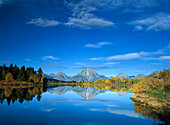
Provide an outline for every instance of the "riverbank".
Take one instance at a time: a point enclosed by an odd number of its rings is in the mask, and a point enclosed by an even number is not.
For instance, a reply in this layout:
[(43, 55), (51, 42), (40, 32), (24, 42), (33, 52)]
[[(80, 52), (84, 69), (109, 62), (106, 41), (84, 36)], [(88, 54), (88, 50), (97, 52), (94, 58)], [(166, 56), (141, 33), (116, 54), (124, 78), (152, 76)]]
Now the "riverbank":
[(144, 93), (134, 93), (134, 97), (131, 97), (131, 98), (134, 102), (138, 102), (144, 105), (147, 105), (155, 109), (156, 109), (163, 108), (161, 109), (166, 108), (167, 110), (167, 107), (170, 111), (170, 99), (162, 99), (150, 96)]
[[(0, 86), (29, 86), (38, 85), (32, 82), (28, 82), (22, 81), (21, 82), (19, 81), (15, 81), (11, 82), (3, 80), (0, 81)], [(37, 83), (40, 84), (44, 84), (42, 83)]]

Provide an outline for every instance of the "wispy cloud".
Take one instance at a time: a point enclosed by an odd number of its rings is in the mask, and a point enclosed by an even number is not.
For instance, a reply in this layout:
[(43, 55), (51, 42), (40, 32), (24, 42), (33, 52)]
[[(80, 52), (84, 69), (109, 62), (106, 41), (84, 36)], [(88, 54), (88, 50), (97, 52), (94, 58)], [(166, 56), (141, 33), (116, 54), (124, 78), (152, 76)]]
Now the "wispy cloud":
[(120, 64), (120, 62), (108, 62), (104, 64), (113, 65)]
[(114, 26), (114, 23), (112, 21), (106, 20), (107, 19), (97, 17), (92, 14), (85, 12), (83, 12), (78, 15), (79, 16), (74, 17), (70, 17), (68, 22), (66, 23), (65, 24), (65, 25), (73, 27), (77, 27), (85, 29), (91, 29), (98, 28), (102, 28)]
[(136, 27), (139, 29), (143, 29), (144, 26), (145, 30), (152, 31), (161, 31), (170, 30), (170, 20), (169, 22), (170, 18), (170, 15), (168, 14), (160, 13), (162, 14), (157, 14), (151, 17), (137, 20), (135, 20), (129, 23), (131, 25), (137, 25)]
[(158, 63), (151, 63), (148, 65), (153, 66), (166, 66), (170, 64)]
[(135, 26), (135, 31), (139, 31), (144, 29), (143, 28), (142, 26)]
[(170, 60), (170, 56), (162, 56), (158, 59), (161, 60)]
[(114, 23), (113, 22), (101, 17), (98, 17), (91, 12), (93, 12), (99, 10), (97, 9), (100, 5), (100, 2), (102, 1), (98, 1), (92, 0), (93, 1), (87, 0), (83, 0), (78, 3), (72, 4), (74, 3), (69, 3), (67, 2), (68, 7), (72, 9), (71, 10), (73, 13), (71, 17), (69, 17), (68, 22), (65, 23), (65, 25), (72, 27), (78, 27), (84, 29), (90, 29), (103, 28), (110, 27), (114, 26)]
[(116, 55), (108, 57), (101, 57), (95, 58), (91, 58), (89, 59), (95, 61), (99, 60), (103, 60), (112, 61), (117, 60), (115, 61), (119, 60), (123, 60), (121, 61), (126, 60), (169, 60), (170, 58), (170, 56), (162, 56), (158, 58), (154, 57), (150, 57), (152, 56), (159, 55), (168, 54), (167, 51), (169, 51), (170, 48), (169, 45), (168, 46), (162, 49), (163, 50), (158, 50), (154, 52), (146, 52), (142, 51), (137, 53), (129, 53), (121, 55)]
[(46, 60), (49, 59), (54, 60), (58, 60), (60, 59), (53, 56), (45, 56), (41, 58), (43, 59), (41, 60)]
[(83, 69), (87, 68), (98, 69), (106, 69), (119, 68), (117, 67), (103, 66), (74, 66), (76, 67), (70, 66), (71, 67), (67, 66), (64, 66), (52, 64), (43, 64), (43, 65), (55, 68), (66, 69)]
[(94, 61), (101, 60), (105, 60), (107, 58), (103, 57), (100, 57), (96, 58), (90, 58), (88, 59)]
[(28, 59), (24, 59), (29, 62), (32, 60), (30, 59), (26, 58)]
[(9, 61), (0, 61), (0, 63), (12, 63)]
[(77, 65), (84, 65), (86, 64), (79, 62), (74, 63)]
[(111, 56), (106, 59), (108, 60), (129, 60), (140, 59), (141, 57), (142, 56), (138, 53), (127, 53), (129, 54), (119, 55)]
[(111, 45), (113, 43), (109, 42), (100, 42), (96, 44), (86, 44), (85, 47), (90, 48), (100, 48), (106, 45)]
[(50, 27), (59, 25), (59, 22), (55, 20), (51, 20), (39, 18), (35, 18), (35, 19), (30, 20), (32, 21), (27, 22), (27, 24), (32, 24), (36, 26), (45, 27)]

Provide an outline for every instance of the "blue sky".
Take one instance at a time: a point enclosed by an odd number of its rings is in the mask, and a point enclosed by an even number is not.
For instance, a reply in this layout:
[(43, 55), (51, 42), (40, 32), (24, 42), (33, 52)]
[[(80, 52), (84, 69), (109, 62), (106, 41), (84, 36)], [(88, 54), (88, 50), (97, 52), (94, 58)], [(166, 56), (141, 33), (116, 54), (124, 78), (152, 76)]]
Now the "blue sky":
[(89, 0), (20, 0), (0, 0), (0, 40), (1, 46), (0, 53), (0, 65), (4, 64), (9, 65), (11, 62), (21, 67), (22, 65), (35, 67), (36, 71), (41, 66), (45, 74), (46, 73), (53, 73), (64, 72), (68, 75), (74, 75), (86, 67), (90, 67), (96, 70), (97, 73), (109, 76), (114, 76), (121, 72), (130, 75), (135, 75), (140, 73), (149, 74), (156, 70), (161, 70), (166, 68), (170, 68), (170, 2), (169, 0)]

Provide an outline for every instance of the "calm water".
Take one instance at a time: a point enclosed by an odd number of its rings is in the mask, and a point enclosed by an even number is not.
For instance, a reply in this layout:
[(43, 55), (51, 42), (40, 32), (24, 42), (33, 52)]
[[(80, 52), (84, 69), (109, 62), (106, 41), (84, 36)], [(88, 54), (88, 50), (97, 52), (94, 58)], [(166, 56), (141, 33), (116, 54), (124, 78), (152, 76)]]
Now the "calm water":
[[(165, 123), (157, 120), (153, 120), (149, 115), (153, 114), (142, 114), (140, 111), (143, 107), (139, 105), (134, 105), (134, 102), (129, 98), (134, 96), (128, 91), (123, 91), (117, 92), (109, 91), (105, 89), (101, 90), (95, 88), (85, 87), (84, 88), (69, 86), (61, 86), (59, 87), (47, 88), (39, 87), (35, 87), (25, 88), (19, 89), (13, 88), (0, 89), (0, 102), (1, 100), (0, 109), (0, 124), (3, 125), (48, 125), (108, 125), (129, 124), (134, 125), (139, 124), (143, 125), (150, 124), (162, 124)], [(142, 112), (145, 112), (146, 109), (142, 109)]]

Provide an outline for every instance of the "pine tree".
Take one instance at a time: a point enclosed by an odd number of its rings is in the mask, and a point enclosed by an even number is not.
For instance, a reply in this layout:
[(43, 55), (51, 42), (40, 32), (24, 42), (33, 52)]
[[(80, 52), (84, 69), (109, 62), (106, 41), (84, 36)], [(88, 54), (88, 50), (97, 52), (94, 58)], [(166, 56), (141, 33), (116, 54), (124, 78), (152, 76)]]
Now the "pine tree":
[(17, 81), (25, 81), (25, 66), (22, 66), (17, 76)]
[(2, 79), (5, 80), (5, 76), (6, 76), (5, 70), (3, 70), (2, 75)]
[(13, 77), (15, 81), (17, 78), (17, 76), (19, 72), (19, 66), (18, 68), (15, 64), (13, 71)]
[(34, 75), (34, 68), (30, 67), (28, 69), (27, 67), (26, 74), (26, 80), (28, 80), (31, 75)]
[(13, 75), (13, 64), (11, 63), (9, 68), (8, 71), (9, 72)]
[(41, 68), (39, 68), (38, 71), (38, 76), (41, 81), (42, 73), (43, 73)]

